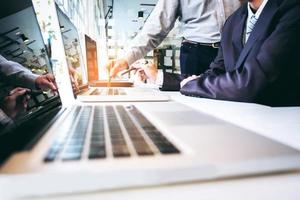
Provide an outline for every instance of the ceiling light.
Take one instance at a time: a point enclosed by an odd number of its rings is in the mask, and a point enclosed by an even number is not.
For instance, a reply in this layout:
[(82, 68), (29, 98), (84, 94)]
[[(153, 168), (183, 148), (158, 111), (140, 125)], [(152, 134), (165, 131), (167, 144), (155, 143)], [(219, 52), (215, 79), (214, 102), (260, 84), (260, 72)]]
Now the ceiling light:
[(138, 18), (143, 18), (144, 16), (144, 11), (138, 11)]
[(24, 43), (25, 43), (29, 42), (29, 38), (24, 35), (26, 34), (20, 34), (20, 36)]

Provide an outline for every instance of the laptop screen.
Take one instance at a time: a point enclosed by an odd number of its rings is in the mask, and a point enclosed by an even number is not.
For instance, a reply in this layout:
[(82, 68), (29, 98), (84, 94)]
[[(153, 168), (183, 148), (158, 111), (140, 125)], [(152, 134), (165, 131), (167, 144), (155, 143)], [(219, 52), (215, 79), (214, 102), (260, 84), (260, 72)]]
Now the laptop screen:
[(71, 81), (73, 90), (75, 96), (79, 93), (80, 89), (81, 88), (87, 86), (87, 83), (85, 75), (85, 65), (82, 52), (81, 50), (79, 34), (75, 26), (59, 7), (57, 4), (56, 7), (59, 22), (62, 36), (63, 43), (69, 71)]
[[(28, 124), (33, 123), (44, 114), (49, 112), (53, 107), (60, 107), (61, 103), (58, 94), (51, 91), (44, 91), (36, 89), (34, 79), (32, 73), (38, 76), (50, 73), (53, 74), (49, 57), (43, 39), (33, 6), (31, 0), (10, 0), (5, 3), (5, 6), (0, 8), (0, 58), (0, 120), (0, 134), (1, 148), (4, 145), (13, 146), (5, 141), (7, 135), (15, 133), (19, 127), (23, 127), (23, 134), (17, 137), (21, 141), (26, 134), (31, 134), (31, 128)], [(31, 88), (25, 94), (23, 88)]]

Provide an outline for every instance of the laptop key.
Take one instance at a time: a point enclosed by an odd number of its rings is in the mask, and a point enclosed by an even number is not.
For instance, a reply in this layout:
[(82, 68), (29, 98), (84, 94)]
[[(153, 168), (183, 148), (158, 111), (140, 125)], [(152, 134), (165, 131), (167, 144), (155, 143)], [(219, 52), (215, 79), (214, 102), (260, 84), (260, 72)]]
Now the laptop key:
[(78, 160), (81, 158), (81, 154), (83, 150), (83, 147), (85, 142), (85, 138), (92, 109), (92, 107), (90, 106), (85, 106), (82, 111), (79, 117), (78, 123), (75, 126), (72, 133), (69, 134), (71, 134), (71, 138), (67, 142), (68, 146), (66, 146), (62, 153), (61, 158), (64, 161)]
[(62, 158), (63, 161), (69, 161), (80, 160), (81, 156), (81, 153), (79, 152), (75, 152), (71, 153), (64, 153), (61, 158)]
[[(44, 159), (45, 162), (53, 162), (61, 151), (65, 143), (68, 136), (68, 134), (63, 134), (65, 135), (59, 135), (59, 137), (53, 142)], [(73, 114), (69, 115), (66, 119), (64, 124), (62, 125), (64, 126), (68, 129), (70, 130), (71, 129), (73, 124), (72, 123), (75, 119), (75, 118), (79, 113), (81, 109), (81, 106), (77, 106)]]
[(112, 88), (108, 88), (108, 95), (114, 95), (114, 92)]
[(111, 106), (106, 106), (106, 111), (107, 115), (108, 125), (112, 147), (113, 155), (115, 157), (126, 157), (130, 156), (129, 150), (128, 148), (120, 126), (115, 112), (113, 107)]
[(88, 159), (96, 159), (105, 158), (106, 156), (106, 147), (105, 142), (104, 127), (103, 108), (104, 107), (96, 106), (93, 118), (93, 125), (91, 139), (90, 143)]
[(136, 107), (132, 106), (128, 109), (129, 111), (139, 123), (145, 132), (156, 146), (161, 153), (164, 154), (177, 154), (181, 152), (164, 136), (163, 135), (159, 130), (157, 130), (155, 126), (153, 126), (151, 122), (146, 118), (144, 116)]
[(123, 123), (125, 127), (132, 142), (137, 154), (141, 156), (152, 155), (154, 154), (145, 140), (138, 129), (133, 122), (127, 112), (124, 108), (123, 106), (116, 106), (117, 110), (123, 121)]
[(104, 148), (100, 146), (101, 147), (93, 146), (95, 147), (91, 147), (90, 149), (89, 156), (88, 154), (89, 159), (104, 158), (106, 157), (106, 152)]

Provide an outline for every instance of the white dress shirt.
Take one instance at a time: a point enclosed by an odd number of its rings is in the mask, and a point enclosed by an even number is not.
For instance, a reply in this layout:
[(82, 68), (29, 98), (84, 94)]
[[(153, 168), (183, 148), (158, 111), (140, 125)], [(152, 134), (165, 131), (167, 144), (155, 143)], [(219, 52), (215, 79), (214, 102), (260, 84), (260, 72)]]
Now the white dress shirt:
[(257, 20), (258, 20), (264, 8), (268, 1), (269, 0), (264, 0), (258, 9), (255, 13), (253, 12), (250, 6), (250, 3), (248, 3), (248, 15), (246, 24), (244, 32), (244, 45), (248, 40), (248, 39), (251, 34), (247, 34), (247, 31), (246, 30), (249, 25), (251, 17), (254, 15), (256, 19)]
[(221, 30), (227, 18), (240, 6), (240, 2), (237, 0), (158, 0), (156, 6), (141, 31), (132, 42), (131, 48), (127, 51), (126, 58), (129, 65), (142, 58), (150, 51), (157, 47), (165, 38), (174, 26), (177, 19), (180, 21), (180, 36), (185, 38), (185, 39), (201, 43), (212, 43), (219, 42), (221, 37)]

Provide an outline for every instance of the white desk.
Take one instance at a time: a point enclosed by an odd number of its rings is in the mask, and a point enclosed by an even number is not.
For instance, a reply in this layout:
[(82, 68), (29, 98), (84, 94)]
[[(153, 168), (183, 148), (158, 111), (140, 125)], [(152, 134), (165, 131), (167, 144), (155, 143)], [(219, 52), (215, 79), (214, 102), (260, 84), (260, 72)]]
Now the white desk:
[(289, 145), (294, 147), (300, 149), (300, 107), (270, 107), (262, 105), (256, 104), (234, 102), (224, 101), (219, 101), (201, 98), (188, 97), (181, 94), (177, 92), (167, 92), (173, 100), (181, 103), (203, 112), (207, 113), (221, 119), (261, 134), (265, 136)]
[[(89, 193), (70, 196), (59, 196), (40, 198), (36, 199), (48, 200), (53, 199), (58, 200), (62, 199), (67, 200), (72, 200), (87, 199), (92, 200), (96, 199), (115, 200), (126, 199), (131, 200), (135, 199), (144, 200), (162, 199), (160, 200), (170, 199), (174, 200), (181, 199), (196, 199), (198, 200), (203, 199), (207, 200), (222, 199), (238, 200), (243, 199), (300, 200), (300, 170), (298, 173), (282, 174), (249, 178), (213, 182), (201, 183), (180, 184), (169, 186), (123, 190), (118, 190), (114, 191)], [(178, 92), (173, 93), (168, 93), (174, 101), (177, 101), (203, 112), (210, 114), (219, 118), (237, 125), (257, 132), (267, 137), (280, 141), (296, 148), (300, 149), (300, 107), (290, 108), (275, 108), (254, 104), (219, 101), (181, 96)]]
[(222, 181), (207, 183), (182, 184), (182, 185), (158, 187), (141, 189), (96, 193), (83, 194), (71, 196), (58, 196), (46, 198), (36, 198), (40, 200), (102, 200), (100, 199), (109, 200), (176, 200), (220, 200), (254, 200), (252, 199), (259, 200), (259, 199), (266, 200), (300, 200), (300, 173), (297, 174), (281, 175), (256, 178), (241, 179), (226, 181)]

